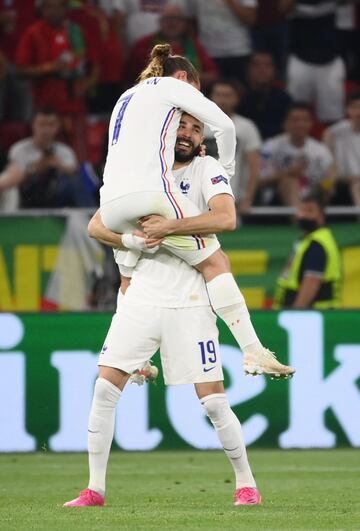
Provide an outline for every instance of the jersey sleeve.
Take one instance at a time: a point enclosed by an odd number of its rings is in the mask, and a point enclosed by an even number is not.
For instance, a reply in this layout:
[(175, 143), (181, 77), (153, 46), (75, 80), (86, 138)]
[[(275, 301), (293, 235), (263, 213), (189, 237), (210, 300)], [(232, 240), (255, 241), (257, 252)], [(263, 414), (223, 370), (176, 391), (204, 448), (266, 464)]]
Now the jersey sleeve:
[(164, 90), (164, 96), (170, 105), (175, 106), (192, 115), (201, 121), (207, 124), (213, 132), (217, 143), (219, 155), (219, 161), (231, 178), (234, 174), (235, 168), (235, 157), (236, 141), (235, 128), (232, 120), (213, 102), (206, 98), (203, 94), (188, 83), (169, 77), (164, 80), (163, 86)]
[(201, 190), (204, 200), (207, 205), (212, 197), (221, 194), (227, 194), (234, 197), (231, 187), (229, 177), (219, 162), (212, 157), (206, 156), (201, 162), (202, 166), (201, 179)]
[(305, 254), (303, 260), (301, 270), (302, 268), (302, 276), (317, 276), (321, 278), (324, 273), (326, 265), (326, 254), (324, 249), (322, 245), (315, 241), (313, 241), (310, 245)]

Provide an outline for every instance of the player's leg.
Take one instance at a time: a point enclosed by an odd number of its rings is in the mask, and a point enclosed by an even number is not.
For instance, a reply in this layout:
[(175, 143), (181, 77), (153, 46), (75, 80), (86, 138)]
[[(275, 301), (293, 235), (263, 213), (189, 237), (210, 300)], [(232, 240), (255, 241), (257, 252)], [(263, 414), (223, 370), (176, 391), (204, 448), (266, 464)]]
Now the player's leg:
[(157, 350), (160, 342), (159, 337), (159, 317), (157, 308), (129, 306), (120, 301), (118, 310), (114, 316), (99, 358), (99, 376), (95, 384), (93, 400), (89, 418), (88, 435), (89, 469), (90, 475), (88, 488), (82, 491), (79, 497), (63, 505), (69, 507), (104, 505), (105, 499), (105, 486), (107, 466), (115, 425), (115, 410), (123, 389), (131, 374), (135, 371), (141, 369)]
[(124, 371), (111, 367), (99, 367), (99, 374), (95, 384), (93, 397), (88, 426), (88, 448), (89, 470), (89, 480), (88, 487), (80, 492), (80, 496), (64, 504), (65, 507), (103, 506), (105, 503), (105, 488), (107, 465), (112, 441), (114, 435), (116, 406), (120, 398), (123, 389), (130, 375)]
[(245, 372), (252, 375), (264, 373), (274, 378), (291, 376), (295, 371), (292, 367), (281, 364), (270, 350), (264, 347), (260, 341), (252, 324), (246, 302), (231, 272), (230, 264), (226, 255), (219, 249), (204, 261), (195, 266), (203, 275), (205, 279), (210, 302), (214, 311), (226, 324), (239, 345), (244, 355), (243, 364)]
[(217, 434), (225, 453), (234, 469), (236, 485), (234, 505), (252, 505), (261, 503), (261, 497), (249, 465), (244, 439), (240, 422), (230, 407), (224, 388), (222, 381), (195, 383), (195, 389), (198, 397)]
[(236, 474), (236, 488), (255, 488), (255, 483), (248, 464), (241, 429), (239, 422), (231, 410), (227, 401), (223, 385), (223, 375), (216, 323), (216, 318), (208, 305), (200, 307), (175, 309), (162, 309), (162, 323), (160, 352), (164, 378), (166, 385), (193, 384), (206, 412), (214, 426), (224, 449), (228, 456)]
[(96, 492), (104, 497), (105, 495), (105, 485), (107, 465), (112, 441), (114, 435), (116, 406), (121, 396), (121, 392), (130, 376), (130, 374), (118, 369), (111, 367), (99, 367), (99, 376), (95, 384), (93, 399), (89, 418), (88, 431), (89, 476), (89, 480), (88, 489)]

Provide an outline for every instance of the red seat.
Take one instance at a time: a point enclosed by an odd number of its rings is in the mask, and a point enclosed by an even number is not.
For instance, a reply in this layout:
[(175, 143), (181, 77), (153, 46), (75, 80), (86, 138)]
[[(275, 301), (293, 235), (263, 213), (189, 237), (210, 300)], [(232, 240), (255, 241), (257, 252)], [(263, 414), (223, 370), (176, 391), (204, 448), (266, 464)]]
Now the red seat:
[(88, 120), (86, 127), (86, 133), (87, 155), (87, 160), (93, 164), (99, 163), (102, 157), (103, 146), (105, 137), (108, 127), (108, 121), (100, 120), (102, 121), (94, 121)]
[(30, 133), (28, 124), (21, 122), (6, 122), (0, 125), (0, 143), (3, 150), (7, 152), (12, 145), (16, 142), (22, 139), (27, 137)]

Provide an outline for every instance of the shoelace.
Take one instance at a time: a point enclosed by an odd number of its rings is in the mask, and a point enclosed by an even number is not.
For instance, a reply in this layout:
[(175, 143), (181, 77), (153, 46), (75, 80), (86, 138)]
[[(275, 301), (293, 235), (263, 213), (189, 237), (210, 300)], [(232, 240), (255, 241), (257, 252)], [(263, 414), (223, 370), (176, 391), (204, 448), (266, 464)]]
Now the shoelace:
[(267, 356), (267, 357), (277, 360), (277, 357), (274, 352), (273, 352), (266, 348), (265, 351), (265, 352)]

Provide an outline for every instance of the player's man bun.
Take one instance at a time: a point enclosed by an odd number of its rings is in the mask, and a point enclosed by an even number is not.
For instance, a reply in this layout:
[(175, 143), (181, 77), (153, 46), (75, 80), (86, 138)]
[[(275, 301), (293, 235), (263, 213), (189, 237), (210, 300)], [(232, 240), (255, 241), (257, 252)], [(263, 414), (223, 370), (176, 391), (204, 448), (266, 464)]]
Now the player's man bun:
[(166, 59), (170, 56), (172, 51), (171, 48), (170, 44), (164, 43), (166, 44), (159, 44), (155, 45), (151, 51), (150, 58), (152, 60), (156, 58), (161, 62), (164, 63)]
[(164, 77), (164, 65), (165, 63), (171, 55), (171, 46), (168, 44), (156, 44), (152, 49), (150, 55), (150, 60), (146, 68), (142, 72), (139, 77), (139, 82), (149, 78), (154, 77)]
[(141, 73), (138, 80), (140, 82), (152, 77), (160, 77), (171, 76), (176, 72), (181, 70), (187, 72), (189, 82), (190, 81), (200, 85), (199, 76), (198, 72), (192, 64), (187, 58), (177, 55), (172, 55), (172, 50), (170, 44), (166, 43), (156, 45), (151, 49), (149, 63)]

